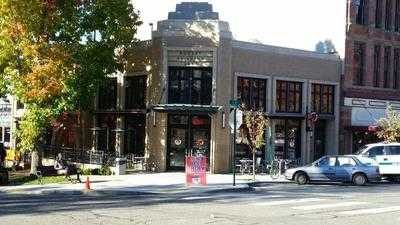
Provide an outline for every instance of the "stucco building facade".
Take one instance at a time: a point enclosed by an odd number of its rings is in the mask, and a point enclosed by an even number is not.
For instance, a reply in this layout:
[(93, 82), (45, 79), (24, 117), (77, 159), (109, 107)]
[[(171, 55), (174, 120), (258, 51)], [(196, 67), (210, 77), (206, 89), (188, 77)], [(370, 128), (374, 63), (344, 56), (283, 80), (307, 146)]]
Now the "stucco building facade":
[[(121, 103), (126, 105), (126, 94), (128, 90), (122, 81), (130, 77), (141, 77), (147, 85), (145, 89), (145, 101), (141, 110), (135, 112), (141, 119), (144, 128), (141, 136), (144, 148), (142, 153), (148, 160), (148, 164), (154, 171), (179, 170), (183, 169), (185, 156), (193, 154), (203, 154), (209, 158), (209, 168), (212, 173), (230, 172), (232, 159), (232, 138), (228, 122), (230, 110), (229, 99), (240, 99), (245, 110), (262, 110), (270, 120), (270, 129), (266, 136), (267, 145), (257, 153), (257, 157), (266, 159), (267, 152), (273, 152), (275, 157), (297, 159), (305, 164), (324, 154), (336, 154), (338, 150), (340, 79), (341, 69), (341, 59), (336, 55), (318, 53), (239, 41), (233, 39), (228, 23), (218, 19), (218, 13), (213, 12), (211, 5), (204, 3), (183, 3), (177, 5), (177, 11), (169, 13), (169, 19), (158, 22), (156, 30), (152, 32), (152, 40), (142, 43), (139, 47), (139, 55), (133, 55), (126, 74), (120, 74), (117, 95), (122, 97)], [(314, 125), (307, 123), (307, 115), (313, 112), (319, 113), (318, 123)], [(238, 146), (237, 158), (246, 157), (249, 153), (245, 146)], [(116, 127), (126, 131), (122, 115), (120, 121), (116, 118)], [(121, 147), (120, 152), (130, 151)]]

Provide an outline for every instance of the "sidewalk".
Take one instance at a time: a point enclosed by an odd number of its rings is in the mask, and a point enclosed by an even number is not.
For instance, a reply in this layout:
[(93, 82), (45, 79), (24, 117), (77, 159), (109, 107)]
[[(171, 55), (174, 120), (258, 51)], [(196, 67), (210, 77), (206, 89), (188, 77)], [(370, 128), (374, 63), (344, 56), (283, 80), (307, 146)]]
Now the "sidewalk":
[[(89, 176), (91, 184), (92, 193), (97, 192), (105, 193), (126, 192), (148, 193), (159, 194), (169, 194), (184, 192), (192, 193), (219, 191), (238, 189), (245, 189), (249, 188), (249, 184), (253, 184), (252, 177), (251, 175), (240, 175), (236, 176), (236, 186), (232, 186), (233, 178), (232, 174), (207, 174), (207, 186), (186, 186), (185, 181), (185, 173), (181, 172), (177, 173), (144, 173), (116, 176)], [(66, 192), (80, 194), (83, 192), (87, 175), (81, 177), (83, 183), (73, 184), (59, 184), (37, 185), (25, 185), (0, 187), (0, 192), (24, 194), (42, 194), (61, 193)], [(283, 177), (273, 181), (269, 175), (256, 175), (256, 183), (275, 182), (287, 182)]]

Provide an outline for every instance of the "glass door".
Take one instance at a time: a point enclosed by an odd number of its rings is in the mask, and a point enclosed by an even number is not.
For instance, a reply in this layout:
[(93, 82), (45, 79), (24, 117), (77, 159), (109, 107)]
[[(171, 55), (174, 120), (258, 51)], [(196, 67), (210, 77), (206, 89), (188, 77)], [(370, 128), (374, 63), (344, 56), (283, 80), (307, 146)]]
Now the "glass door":
[(206, 156), (209, 161), (210, 149), (210, 128), (211, 120), (209, 116), (191, 115), (190, 117), (187, 115), (170, 115), (168, 125), (168, 147), (167, 145), (168, 152), (167, 161), (168, 169), (173, 170), (184, 170), (185, 164), (185, 156)]
[(301, 120), (291, 119), (276, 119), (275, 122), (275, 144), (274, 142), (275, 148), (275, 157), (281, 159), (288, 159), (293, 160), (301, 158)]
[(178, 128), (171, 128), (170, 130), (169, 147), (169, 167), (172, 169), (180, 169), (184, 168), (185, 164), (185, 158), (187, 154), (187, 131), (186, 129)]

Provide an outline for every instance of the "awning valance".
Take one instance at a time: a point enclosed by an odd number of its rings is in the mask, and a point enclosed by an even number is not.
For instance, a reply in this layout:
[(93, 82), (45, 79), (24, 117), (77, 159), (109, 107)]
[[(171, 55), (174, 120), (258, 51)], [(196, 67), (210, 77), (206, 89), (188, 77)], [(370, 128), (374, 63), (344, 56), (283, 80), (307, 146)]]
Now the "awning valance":
[(155, 105), (151, 108), (155, 111), (160, 112), (181, 112), (202, 113), (213, 114), (217, 113), (221, 108), (222, 110), (222, 106), (201, 105), (182, 104), (158, 104), (160, 105)]

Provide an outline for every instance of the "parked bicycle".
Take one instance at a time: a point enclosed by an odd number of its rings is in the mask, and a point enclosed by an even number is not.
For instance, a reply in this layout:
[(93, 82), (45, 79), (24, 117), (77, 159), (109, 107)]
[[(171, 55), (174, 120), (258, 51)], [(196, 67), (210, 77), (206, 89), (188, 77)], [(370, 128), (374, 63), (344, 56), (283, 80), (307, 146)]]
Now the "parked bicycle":
[(267, 166), (267, 168), (272, 179), (278, 179), (287, 169), (297, 167), (299, 164), (299, 160), (280, 159), (274, 159), (271, 163), (271, 164)]

